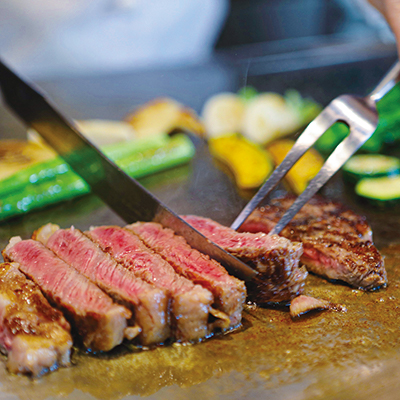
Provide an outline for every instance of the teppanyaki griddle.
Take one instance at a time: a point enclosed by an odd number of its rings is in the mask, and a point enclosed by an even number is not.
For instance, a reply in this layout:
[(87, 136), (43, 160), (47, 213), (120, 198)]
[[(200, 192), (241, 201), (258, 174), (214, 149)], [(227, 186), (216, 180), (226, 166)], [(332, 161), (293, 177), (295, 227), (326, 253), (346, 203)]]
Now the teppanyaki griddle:
[[(106, 355), (88, 355), (76, 350), (72, 358), (74, 365), (43, 377), (35, 383), (26, 377), (12, 376), (0, 367), (1, 394), (2, 398), (37, 399), (132, 399), (146, 396), (150, 399), (179, 398), (241, 399), (245, 398), (294, 399), (374, 398), (378, 395), (388, 399), (397, 397), (400, 372), (400, 342), (398, 331), (400, 320), (400, 236), (400, 213), (398, 209), (376, 210), (357, 203), (338, 177), (325, 188), (325, 194), (347, 204), (357, 212), (367, 215), (375, 234), (375, 241), (386, 256), (389, 285), (385, 290), (367, 293), (310, 276), (306, 286), (306, 294), (347, 305), (347, 313), (325, 312), (292, 322), (286, 309), (246, 307), (242, 328), (226, 336), (218, 336), (199, 344), (190, 346), (174, 345), (144, 351), (125, 345)], [(196, 156), (191, 164), (160, 173), (140, 182), (180, 214), (190, 213), (210, 217), (222, 223), (229, 224), (248, 200), (249, 193), (239, 193), (228, 176), (214, 164), (203, 141), (193, 137), (197, 150)], [(145, 87), (140, 98), (132, 96), (143, 76), (132, 74), (105, 78), (70, 79), (41, 82), (42, 86), (67, 113), (76, 118), (96, 118), (103, 117), (119, 119), (134, 106), (167, 91), (163, 86), (148, 92)], [(354, 92), (365, 92), (374, 82), (374, 73), (377, 77), (394, 61), (390, 59), (289, 73), (248, 77), (248, 82), (261, 90), (273, 89), (282, 92), (288, 88), (294, 88), (325, 103), (336, 95), (332, 82), (338, 78), (355, 85)], [(89, 195), (0, 225), (0, 243), (3, 248), (10, 237), (16, 235), (29, 237), (34, 229), (49, 221), (65, 227), (72, 225), (85, 230), (91, 225), (124, 223), (96, 197)], [(243, 83), (241, 72), (229, 68), (221, 75), (221, 65), (209, 65), (202, 84), (185, 85), (198, 71), (187, 69), (171, 87), (168, 94), (182, 100), (186, 95), (187, 104), (198, 108), (195, 102), (204, 101), (211, 93), (208, 84), (210, 80), (220, 83), (212, 88), (216, 91), (237, 90)], [(9, 128), (19, 130), (21, 138), (25, 134), (21, 127), (1, 108), (0, 115), (7, 115), (0, 126), (1, 138), (7, 137)]]

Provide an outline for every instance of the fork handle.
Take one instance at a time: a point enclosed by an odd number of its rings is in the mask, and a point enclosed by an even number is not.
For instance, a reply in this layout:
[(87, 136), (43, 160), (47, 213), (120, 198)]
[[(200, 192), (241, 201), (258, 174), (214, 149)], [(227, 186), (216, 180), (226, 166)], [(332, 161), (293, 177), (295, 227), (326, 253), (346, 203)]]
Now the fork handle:
[(382, 99), (400, 80), (400, 63), (398, 60), (382, 79), (375, 88), (367, 97), (375, 103)]

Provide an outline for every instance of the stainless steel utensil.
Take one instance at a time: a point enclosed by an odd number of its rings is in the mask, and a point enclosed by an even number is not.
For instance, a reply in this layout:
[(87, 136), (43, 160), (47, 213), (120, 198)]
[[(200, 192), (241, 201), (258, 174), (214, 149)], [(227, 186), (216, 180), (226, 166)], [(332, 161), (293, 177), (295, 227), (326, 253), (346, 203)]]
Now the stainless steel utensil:
[(373, 134), (378, 124), (378, 116), (376, 103), (389, 92), (400, 79), (400, 64), (398, 61), (389, 71), (372, 92), (364, 98), (352, 95), (343, 95), (336, 98), (307, 126), (285, 158), (238, 216), (230, 227), (237, 230), (252, 212), (270, 193), (304, 153), (336, 122), (345, 122), (350, 129), (349, 135), (339, 144), (326, 161), (320, 171), (309, 184), (304, 192), (298, 197), (269, 234), (279, 234), (303, 206), (344, 164)]
[(206, 238), (163, 204), (135, 180), (127, 175), (79, 132), (75, 125), (64, 116), (35, 88), (17, 75), (0, 61), (0, 87), (4, 98), (9, 107), (29, 126), (36, 130), (71, 166), (89, 185), (93, 192), (97, 195), (121, 217), (129, 223), (139, 220), (144, 221), (155, 221), (183, 236), (191, 246), (208, 255), (223, 264), (232, 275), (244, 280), (250, 280), (257, 276), (257, 272)]

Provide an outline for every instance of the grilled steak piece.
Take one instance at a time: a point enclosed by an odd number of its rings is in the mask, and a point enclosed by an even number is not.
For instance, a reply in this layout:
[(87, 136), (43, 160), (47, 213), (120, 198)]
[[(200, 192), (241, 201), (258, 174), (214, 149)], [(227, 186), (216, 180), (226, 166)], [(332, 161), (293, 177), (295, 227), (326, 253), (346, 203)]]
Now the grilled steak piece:
[(177, 274), (170, 264), (159, 255), (147, 247), (138, 237), (128, 230), (115, 226), (95, 227), (85, 233), (103, 249), (128, 269), (144, 280), (168, 291), (172, 299), (171, 304), (172, 323), (176, 340), (181, 341), (187, 341), (198, 340), (207, 336), (213, 328), (208, 325), (209, 315), (212, 311), (211, 306), (213, 299), (211, 292), (204, 288)]
[(39, 286), (50, 302), (62, 310), (79, 335), (85, 347), (93, 350), (108, 351), (122, 342), (127, 324), (127, 319), (131, 317), (131, 312), (123, 306), (113, 303), (112, 299), (93, 283), (59, 258), (41, 243), (33, 240), (23, 240), (19, 237), (13, 237), (2, 254), (5, 260), (19, 263), (19, 269)]
[(243, 305), (246, 297), (246, 289), (243, 282), (229, 275), (225, 269), (218, 263), (207, 256), (190, 247), (183, 237), (175, 235), (172, 230), (163, 228), (159, 223), (143, 223), (139, 222), (125, 227), (138, 235), (141, 240), (149, 247), (161, 255), (164, 259), (170, 263), (177, 273), (208, 289), (214, 295), (214, 307), (229, 316), (231, 328), (241, 323)]
[(301, 316), (311, 311), (317, 310), (319, 311), (328, 310), (331, 308), (331, 304), (329, 301), (321, 299), (317, 299), (309, 296), (301, 295), (291, 301), (290, 308), (290, 315), (293, 319)]
[(252, 265), (262, 274), (263, 286), (263, 292), (261, 293), (253, 287), (248, 287), (250, 297), (254, 300), (260, 302), (278, 302), (287, 301), (297, 296), (302, 292), (307, 274), (304, 268), (299, 267), (299, 262), (302, 251), (302, 245), (299, 243), (293, 243), (286, 239), (276, 235), (272, 236), (268, 236), (262, 233), (255, 234), (251, 233), (239, 233), (228, 227), (223, 226), (210, 219), (194, 216), (184, 216), (183, 218), (190, 224), (215, 243), (243, 261)]
[(60, 366), (69, 366), (70, 352), (72, 345), (72, 339), (70, 333), (70, 327), (61, 312), (51, 307), (36, 284), (27, 278), (20, 272), (16, 263), (1, 263), (0, 268), (0, 347), (8, 356), (6, 367), (12, 373), (27, 373), (37, 376), (49, 370), (53, 370)]
[(317, 310), (318, 311), (331, 310), (339, 312), (347, 312), (347, 308), (341, 304), (335, 304), (330, 302), (326, 300), (314, 298), (309, 296), (301, 295), (292, 300), (290, 306), (290, 314), (292, 318), (297, 318), (311, 311)]
[[(386, 285), (387, 279), (383, 258), (373, 244), (371, 230), (364, 217), (360, 217), (340, 204), (320, 197), (313, 197), (300, 211), (281, 233), (281, 235), (291, 240), (303, 242), (304, 252), (301, 260), (306, 266), (308, 270), (329, 279), (344, 281), (354, 287), (366, 290), (373, 290)], [(282, 198), (273, 200), (270, 205), (256, 209), (240, 228), (241, 231), (254, 232), (269, 232), (276, 223), (295, 200), (294, 196), (289, 195)]]
[(60, 230), (58, 225), (48, 224), (37, 231), (36, 238), (45, 245), (64, 261), (89, 279), (111, 296), (114, 300), (130, 309), (135, 317), (128, 322), (131, 326), (136, 324), (136, 330), (133, 326), (129, 331), (130, 339), (132, 339), (140, 333), (139, 337), (142, 344), (147, 345), (164, 342), (170, 335), (168, 316), (168, 298), (165, 290), (157, 288), (137, 277), (131, 272), (119, 264), (80, 231), (73, 228)]

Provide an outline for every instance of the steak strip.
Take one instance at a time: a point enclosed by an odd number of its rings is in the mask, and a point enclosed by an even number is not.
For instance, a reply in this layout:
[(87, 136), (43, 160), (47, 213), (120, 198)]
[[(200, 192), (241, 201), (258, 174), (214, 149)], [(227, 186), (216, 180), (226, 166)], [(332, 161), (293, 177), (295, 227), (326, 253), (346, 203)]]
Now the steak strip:
[(172, 299), (171, 305), (172, 323), (177, 341), (189, 341), (198, 340), (207, 336), (212, 329), (207, 325), (213, 299), (212, 294), (206, 289), (177, 274), (170, 264), (144, 244), (138, 237), (128, 230), (115, 226), (104, 226), (94, 228), (84, 233), (129, 270), (144, 280), (168, 291)]
[(241, 322), (243, 305), (246, 297), (246, 288), (243, 282), (229, 275), (225, 269), (218, 263), (207, 256), (190, 247), (183, 237), (176, 235), (172, 230), (164, 228), (159, 224), (150, 222), (146, 223), (139, 222), (125, 227), (134, 233), (149, 247), (161, 255), (164, 259), (170, 263), (177, 273), (208, 289), (214, 296), (214, 307), (228, 315), (230, 320), (230, 327), (238, 326)]
[(59, 258), (41, 243), (33, 240), (23, 240), (19, 237), (13, 237), (2, 254), (5, 260), (18, 262), (20, 270), (37, 284), (50, 302), (62, 310), (79, 335), (85, 347), (93, 350), (108, 351), (122, 342), (127, 324), (127, 319), (131, 317), (131, 312), (123, 306), (113, 303), (112, 299), (93, 283)]
[(210, 219), (196, 216), (183, 216), (184, 219), (208, 238), (233, 255), (245, 262), (253, 266), (260, 273), (265, 284), (261, 294), (258, 286), (254, 291), (251, 283), (248, 287), (250, 296), (254, 301), (261, 302), (279, 302), (288, 301), (299, 295), (303, 291), (304, 283), (307, 273), (303, 267), (299, 268), (299, 261), (303, 251), (301, 243), (293, 243), (286, 239), (276, 235), (268, 236), (262, 233), (255, 234), (251, 233), (239, 233), (228, 227), (223, 226)]
[[(338, 203), (316, 196), (307, 203), (281, 233), (281, 235), (291, 240), (303, 242), (304, 253), (301, 259), (309, 271), (333, 280), (341, 280), (356, 288), (367, 290), (374, 290), (387, 284), (387, 277), (383, 258), (372, 242), (372, 232), (364, 217), (359, 216)], [(294, 201), (295, 197), (291, 195), (273, 200), (270, 205), (256, 209), (241, 227), (241, 231), (268, 233)]]
[(8, 355), (6, 367), (9, 371), (15, 373), (28, 373), (35, 377), (40, 375), (47, 371), (55, 369), (59, 366), (68, 366), (70, 362), (70, 353), (72, 345), (72, 339), (70, 333), (70, 327), (61, 312), (51, 307), (36, 284), (32, 281), (26, 278), (24, 274), (20, 272), (16, 263), (1, 263), (0, 268), (0, 342), (1, 350)]
[(74, 228), (66, 229), (60, 229), (58, 225), (47, 224), (35, 233), (35, 237), (45, 245), (64, 261), (89, 279), (112, 297), (117, 302), (125, 306), (131, 310), (134, 316), (129, 322), (130, 326), (136, 323), (142, 329), (134, 328), (130, 329), (130, 340), (139, 334), (140, 341), (144, 346), (164, 342), (170, 335), (168, 316), (168, 298), (165, 290), (157, 288), (144, 281), (119, 264), (80, 231)]

